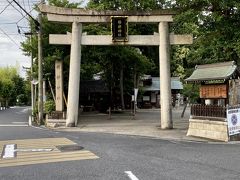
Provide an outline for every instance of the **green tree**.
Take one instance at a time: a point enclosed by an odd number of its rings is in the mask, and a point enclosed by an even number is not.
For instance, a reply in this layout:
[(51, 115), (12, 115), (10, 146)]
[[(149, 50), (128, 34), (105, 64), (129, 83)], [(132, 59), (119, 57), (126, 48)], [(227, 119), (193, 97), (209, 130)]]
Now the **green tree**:
[[(96, 57), (97, 60), (100, 65), (100, 71), (104, 72), (103, 77), (107, 83), (111, 90), (113, 90), (112, 94), (115, 96), (120, 92), (121, 100), (121, 106), (124, 110), (125, 106), (124, 99), (124, 94), (132, 94), (133, 89), (138, 83), (133, 80), (137, 81), (142, 74), (155, 70), (157, 68), (153, 62), (152, 58), (156, 54), (149, 53), (151, 48), (135, 47), (105, 47), (103, 48), (94, 48)], [(87, 8), (91, 9), (104, 10), (134, 10), (132, 11), (141, 10), (150, 10), (155, 9), (158, 7), (162, 7), (162, 4), (153, 0), (145, 1), (141, 0), (137, 1), (109, 0), (111, 1), (103, 0), (90, 0), (88, 4)], [(156, 25), (143, 25), (133, 24), (129, 26), (129, 34), (152, 34), (157, 27)], [(95, 25), (94, 31), (90, 31), (90, 33), (99, 34), (111, 34), (109, 25), (97, 25), (97, 29)]]
[(234, 60), (238, 62), (239, 60), (240, 35), (239, 31), (240, 21), (240, 2), (235, 0), (231, 0), (227, 1), (221, 0), (218, 1), (214, 0), (199, 0), (191, 1), (181, 0), (177, 0), (173, 6), (178, 11), (178, 15), (175, 18), (174, 28), (175, 32), (186, 33), (193, 33), (194, 37), (194, 44), (190, 48), (189, 54), (186, 58), (187, 64), (190, 68), (198, 64), (204, 64), (217, 62), (230, 61)]
[[(138, 76), (149, 68), (154, 66), (151, 59), (149, 59), (144, 55), (137, 53), (135, 48), (123, 47), (99, 47), (92, 46), (88, 47), (82, 47), (81, 79), (91, 79), (93, 75), (99, 72), (104, 72), (103, 78), (109, 86), (109, 87), (114, 88), (116, 92), (120, 91), (122, 102), (122, 106), (124, 109), (123, 94), (130, 94), (133, 89), (133, 76), (131, 72), (134, 68)], [(48, 37), (50, 33), (55, 34), (63, 33), (64, 35), (67, 31), (71, 31), (71, 27), (69, 25), (55, 24), (48, 22), (46, 18), (43, 18), (43, 44), (44, 50), (43, 54), (44, 58), (44, 74), (50, 74), (49, 78), (54, 85), (54, 63), (56, 59), (64, 60), (64, 77), (65, 91), (67, 88), (69, 55), (70, 53), (70, 46), (56, 46), (48, 44)], [(90, 25), (84, 26), (84, 32), (87, 32), (89, 35), (94, 34), (111, 34), (111, 30), (110, 25), (100, 25)], [(35, 35), (30, 43), (30, 38), (26, 41), (22, 43), (23, 50), (28, 56), (32, 52), (37, 63), (37, 38)], [(122, 7), (118, 8), (128, 9), (131, 5), (131, 10), (138, 6), (137, 9), (142, 9), (148, 6), (149, 3), (154, 7), (153, 1), (148, 3), (142, 0), (140, 4), (132, 3), (126, 3), (121, 0)], [(70, 3), (65, 0), (49, 0), (49, 4), (62, 7), (70, 7), (77, 8), (79, 4), (75, 3)], [(94, 4), (90, 0), (88, 8), (97, 7), (94, 9), (100, 9), (101, 4), (108, 3), (106, 4), (118, 3), (114, 1), (106, 1)], [(138, 33), (148, 33), (150, 27), (143, 25), (139, 27)], [(30, 22), (33, 33), (35, 30), (31, 21)], [(111, 77), (112, 68), (114, 68), (114, 76)], [(101, 9), (113, 9), (107, 6)], [(33, 77), (37, 78), (37, 73), (35, 73), (34, 72)], [(37, 68), (36, 64), (34, 68), (36, 72)], [(132, 31), (133, 34), (137, 32)], [(114, 83), (110, 82), (114, 81)]]
[[(177, 34), (193, 34), (194, 40), (193, 45), (179, 46), (172, 47), (171, 75), (180, 76), (182, 80), (190, 75), (196, 64), (202, 64), (235, 60), (238, 64), (240, 53), (240, 31), (238, 30), (240, 26), (240, 2), (236, 0), (232, 0), (226, 1), (222, 0), (218, 1), (214, 0), (193, 0), (195, 1), (181, 0), (172, 1), (168, 0), (163, 1), (157, 0), (139, 0), (135, 1), (113, 0), (90, 0), (86, 9), (107, 10), (121, 10), (142, 11), (147, 11), (163, 9), (174, 9), (177, 13), (171, 26), (171, 30)], [(147, 73), (157, 76), (159, 75), (159, 53), (158, 47), (104, 47), (89, 46), (82, 48), (82, 56), (81, 79), (92, 79), (93, 75), (99, 72), (104, 72), (103, 77), (109, 86), (122, 94), (130, 94), (133, 87), (134, 72), (139, 77), (141, 73)], [(54, 46), (48, 44), (48, 37), (49, 33), (65, 33), (72, 30), (69, 25), (55, 24), (49, 22), (44, 18), (43, 26), (44, 36), (43, 47), (44, 45), (44, 73), (51, 73), (50, 80), (54, 82), (54, 66), (53, 64), (56, 59), (60, 59), (64, 61), (64, 69), (65, 85), (67, 85), (68, 73), (68, 67), (70, 48), (69, 46)], [(129, 34), (151, 34), (158, 31), (158, 25), (134, 24), (129, 24)], [(110, 25), (95, 24), (93, 25), (85, 25), (83, 30), (89, 34), (111, 34), (111, 30)], [(29, 39), (22, 44), (23, 49), (26, 54), (33, 52), (33, 57), (37, 58), (37, 38), (34, 36), (31, 44)], [(50, 0), (48, 4), (64, 7), (79, 7), (78, 3), (70, 3), (65, 0)], [(33, 32), (35, 31), (32, 21), (31, 24)], [(135, 50), (139, 48), (142, 54)]]
[[(71, 27), (70, 24), (61, 24), (49, 22), (45, 16), (43, 18), (42, 26), (43, 36), (42, 40), (43, 46), (43, 75), (45, 79), (49, 79), (51, 82), (51, 84), (55, 84), (55, 73), (54, 75), (55, 69), (55, 61), (58, 60), (62, 60), (64, 64), (63, 66), (64, 70), (64, 83), (64, 88), (66, 93), (67, 88), (68, 76), (69, 57), (70, 51), (70, 46), (66, 45), (61, 46), (51, 45), (49, 43), (49, 34), (66, 34), (66, 33), (71, 31)], [(34, 60), (33, 69), (33, 73), (28, 72), (28, 79), (30, 80), (29, 76), (31, 76), (36, 79), (38, 78), (38, 64), (37, 66), (38, 58), (38, 41), (37, 32), (35, 26), (35, 25), (31, 19), (30, 18), (29, 23), (31, 28), (31, 32), (33, 32), (33, 36), (32, 37), (28, 37), (27, 40), (21, 43), (22, 49), (24, 53), (24, 54), (30, 56), (32, 53), (32, 56)], [(71, 8), (76, 8), (83, 2), (81, 1), (78, 3), (71, 3), (67, 0), (48, 0), (48, 4), (54, 6), (64, 7)], [(38, 12), (38, 8), (36, 7), (36, 8)], [(47, 77), (44, 76), (47, 75)]]
[(23, 78), (19, 76), (18, 72), (16, 67), (1, 67), (0, 70), (0, 98), (4, 103), (7, 108), (9, 104), (10, 105), (15, 105), (16, 103), (17, 96), (23, 94), (21, 95), (27, 96), (25, 93), (25, 84)]

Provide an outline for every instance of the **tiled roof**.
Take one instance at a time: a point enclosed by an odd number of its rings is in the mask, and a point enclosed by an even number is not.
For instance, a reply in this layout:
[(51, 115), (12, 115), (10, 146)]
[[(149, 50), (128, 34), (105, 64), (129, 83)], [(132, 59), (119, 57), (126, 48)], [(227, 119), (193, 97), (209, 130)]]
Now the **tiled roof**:
[[(158, 77), (152, 77), (152, 84), (149, 86), (145, 86), (143, 87), (143, 91), (159, 91), (160, 89), (160, 78)], [(183, 87), (182, 83), (178, 77), (171, 77), (171, 89), (179, 89), (177, 90), (183, 89)]]
[(217, 63), (212, 64), (198, 65), (196, 66), (194, 71), (190, 77), (185, 80), (188, 82), (204, 81), (215, 80), (226, 80), (232, 77), (232, 76), (235, 72), (239, 73), (238, 72), (237, 66), (234, 61), (229, 61), (231, 62)]

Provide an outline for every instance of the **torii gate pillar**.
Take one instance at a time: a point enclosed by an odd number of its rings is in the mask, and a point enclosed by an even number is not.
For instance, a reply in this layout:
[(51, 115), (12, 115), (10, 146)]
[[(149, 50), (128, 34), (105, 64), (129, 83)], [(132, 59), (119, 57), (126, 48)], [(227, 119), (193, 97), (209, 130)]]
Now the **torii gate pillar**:
[(69, 127), (73, 127), (77, 125), (78, 117), (79, 98), (80, 78), (81, 55), (81, 45), (82, 29), (82, 25), (81, 23), (73, 22), (72, 25), (72, 34), (71, 45), (70, 60), (69, 77), (68, 96), (67, 113), (66, 126)]
[(169, 27), (168, 22), (160, 22), (159, 25), (159, 33), (160, 37), (159, 50), (159, 60), (160, 82), (160, 94), (161, 114), (161, 128), (164, 129), (171, 129), (173, 128), (172, 117), (171, 94), (171, 86), (170, 65), (170, 48), (169, 31)]

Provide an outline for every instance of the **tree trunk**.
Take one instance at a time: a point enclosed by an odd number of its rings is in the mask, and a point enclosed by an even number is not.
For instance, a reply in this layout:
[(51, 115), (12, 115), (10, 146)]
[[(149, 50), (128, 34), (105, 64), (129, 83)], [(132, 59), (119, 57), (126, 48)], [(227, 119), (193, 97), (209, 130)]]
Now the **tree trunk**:
[(123, 85), (123, 67), (121, 67), (120, 74), (120, 86), (121, 100), (122, 109), (124, 110), (125, 108), (124, 98)]
[(111, 75), (110, 90), (110, 97), (109, 112), (109, 119), (111, 119), (111, 112), (114, 108), (113, 103), (113, 62), (111, 62)]
[(6, 100), (6, 104), (5, 107), (7, 110), (8, 106), (8, 100)]
[(137, 88), (137, 78), (136, 67), (136, 63), (134, 66), (134, 88)]
[(137, 105), (137, 97), (135, 97), (135, 89), (139, 88), (138, 87), (138, 77), (136, 69), (136, 63), (134, 66), (134, 92), (133, 90), (134, 94), (133, 111), (133, 114), (135, 117)]
[(187, 107), (188, 101), (187, 101), (184, 106), (183, 110), (181, 114), (181, 118), (185, 117), (184, 116), (185, 111)]

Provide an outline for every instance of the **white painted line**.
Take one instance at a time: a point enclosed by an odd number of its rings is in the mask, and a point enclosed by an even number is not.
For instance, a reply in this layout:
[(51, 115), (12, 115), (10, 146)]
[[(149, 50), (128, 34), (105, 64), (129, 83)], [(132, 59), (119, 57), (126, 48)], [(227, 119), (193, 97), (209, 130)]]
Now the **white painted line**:
[(12, 124), (27, 124), (29, 122), (12, 122)]
[(15, 156), (15, 150), (16, 144), (9, 144), (5, 145), (3, 149), (2, 158), (14, 158)]
[(125, 171), (125, 172), (131, 180), (140, 180), (130, 171)]
[(33, 128), (43, 130), (47, 130), (49, 129), (45, 128), (34, 126), (30, 126)]
[(27, 149), (17, 149), (17, 145), (15, 144), (8, 144), (4, 145), (1, 157), (4, 159), (8, 158), (12, 158), (16, 157), (16, 152), (49, 152), (53, 150), (52, 148), (45, 148), (31, 149), (27, 148), (29, 149), (25, 148)]
[(50, 148), (46, 148), (44, 149), (15, 149), (15, 152), (48, 152), (54, 150)]
[(28, 127), (27, 123), (26, 125), (24, 124), (23, 124), (0, 124), (0, 127)]

